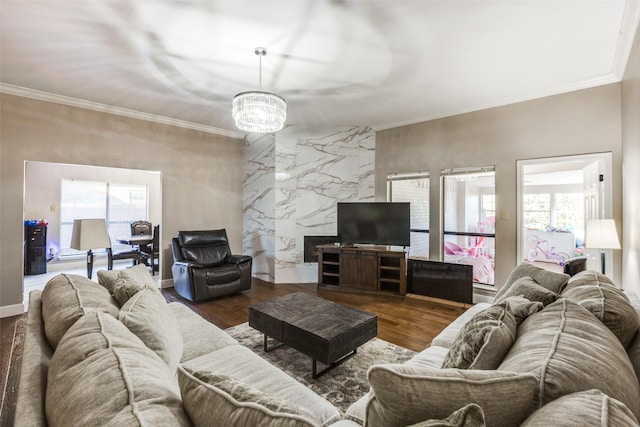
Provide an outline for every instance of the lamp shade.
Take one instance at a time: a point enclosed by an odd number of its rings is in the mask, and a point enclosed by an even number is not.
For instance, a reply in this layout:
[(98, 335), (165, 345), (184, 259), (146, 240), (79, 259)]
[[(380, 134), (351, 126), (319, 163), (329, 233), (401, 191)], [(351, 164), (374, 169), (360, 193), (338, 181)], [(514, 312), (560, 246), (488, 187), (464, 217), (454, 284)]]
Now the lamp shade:
[(78, 250), (87, 250), (99, 248), (110, 248), (111, 246), (110, 239), (107, 230), (105, 219), (74, 219), (70, 248)]
[(614, 219), (598, 219), (596, 220), (590, 220), (587, 222), (586, 235), (586, 248), (611, 249), (620, 249), (620, 244)]

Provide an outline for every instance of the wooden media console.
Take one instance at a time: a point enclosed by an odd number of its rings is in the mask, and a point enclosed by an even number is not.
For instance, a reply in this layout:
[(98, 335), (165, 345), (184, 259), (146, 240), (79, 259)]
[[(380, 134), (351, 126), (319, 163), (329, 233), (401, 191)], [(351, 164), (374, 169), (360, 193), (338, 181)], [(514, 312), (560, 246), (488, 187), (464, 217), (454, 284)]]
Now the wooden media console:
[(329, 287), (339, 290), (385, 293), (403, 295), (407, 294), (406, 265), (406, 252), (399, 250), (390, 250), (385, 246), (340, 247), (333, 245), (318, 245), (318, 286)]

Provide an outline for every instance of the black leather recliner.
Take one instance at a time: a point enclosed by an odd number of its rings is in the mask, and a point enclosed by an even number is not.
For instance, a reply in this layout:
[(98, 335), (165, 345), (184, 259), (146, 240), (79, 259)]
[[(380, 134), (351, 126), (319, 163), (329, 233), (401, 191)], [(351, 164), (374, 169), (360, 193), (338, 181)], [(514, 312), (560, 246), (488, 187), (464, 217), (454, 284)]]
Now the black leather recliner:
[(568, 260), (563, 263), (563, 272), (568, 275), (572, 276), (582, 271), (586, 270), (586, 266), (587, 258), (583, 256), (584, 257), (575, 257)]
[(178, 231), (178, 237), (172, 239), (172, 248), (174, 260), (172, 270), (175, 290), (178, 294), (187, 299), (194, 302), (235, 293), (250, 289), (251, 281), (252, 257), (244, 255), (232, 255), (230, 249), (225, 228), (218, 230), (194, 231)]

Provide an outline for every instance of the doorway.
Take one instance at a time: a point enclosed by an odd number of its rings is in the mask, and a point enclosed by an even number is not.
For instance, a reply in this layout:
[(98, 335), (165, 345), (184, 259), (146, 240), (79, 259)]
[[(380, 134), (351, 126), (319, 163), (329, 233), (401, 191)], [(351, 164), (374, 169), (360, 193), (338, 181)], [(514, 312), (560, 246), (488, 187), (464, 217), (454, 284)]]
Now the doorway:
[[(579, 256), (587, 257), (587, 269), (600, 270), (600, 250), (585, 248), (586, 225), (589, 220), (596, 219), (612, 218), (613, 205), (612, 200), (613, 189), (612, 182), (612, 153), (597, 153), (580, 155), (517, 161), (518, 185), (517, 201), (518, 205), (518, 247), (517, 255), (518, 263), (527, 261), (549, 270), (562, 272), (564, 263), (567, 259)], [(612, 254), (610, 250), (606, 253), (606, 263), (612, 266)]]
[[(110, 183), (115, 189), (122, 190), (133, 186), (137, 188), (146, 187), (148, 220), (154, 224), (161, 224), (162, 204), (161, 175), (160, 171), (152, 171), (32, 161), (25, 161), (25, 178), (23, 190), (23, 210), (24, 220), (36, 219), (48, 223), (46, 237), (46, 272), (42, 274), (23, 276), (23, 289), (26, 301), (31, 290), (42, 289), (50, 278), (62, 272), (86, 275), (86, 254), (67, 249), (70, 237), (70, 226), (66, 217), (63, 213), (68, 211), (63, 205), (63, 183), (75, 182), (96, 183)], [(102, 211), (90, 209), (107, 206), (113, 220), (109, 227), (109, 231), (120, 232), (111, 225), (118, 223), (116, 216), (124, 214), (115, 208), (118, 204), (108, 203), (103, 195), (101, 200), (92, 200), (89, 207), (85, 202), (81, 216), (86, 218), (97, 217), (107, 217)], [(96, 270), (108, 268), (106, 253), (97, 252), (92, 280), (96, 280)], [(131, 265), (131, 261), (124, 260), (115, 263), (115, 268), (124, 268)], [(162, 276), (162, 255), (160, 250), (159, 268), (158, 281)], [(113, 198), (122, 199), (122, 191), (112, 191)], [(139, 191), (135, 192), (134, 196), (139, 197)], [(115, 237), (111, 236), (113, 243)]]

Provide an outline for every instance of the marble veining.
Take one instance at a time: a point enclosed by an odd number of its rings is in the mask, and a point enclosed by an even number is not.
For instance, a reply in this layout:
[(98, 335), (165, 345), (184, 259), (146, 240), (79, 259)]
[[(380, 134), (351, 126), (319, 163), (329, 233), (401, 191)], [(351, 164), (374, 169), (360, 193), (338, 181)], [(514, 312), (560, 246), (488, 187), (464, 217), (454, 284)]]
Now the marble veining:
[(244, 242), (245, 252), (254, 256), (254, 275), (278, 283), (294, 281), (303, 282), (315, 282), (317, 278), (317, 265), (303, 265), (304, 235), (336, 235), (336, 203), (344, 201), (374, 201), (375, 133), (371, 128), (357, 126), (331, 131), (300, 129), (292, 126), (274, 135), (248, 136), (245, 141), (244, 166)]

